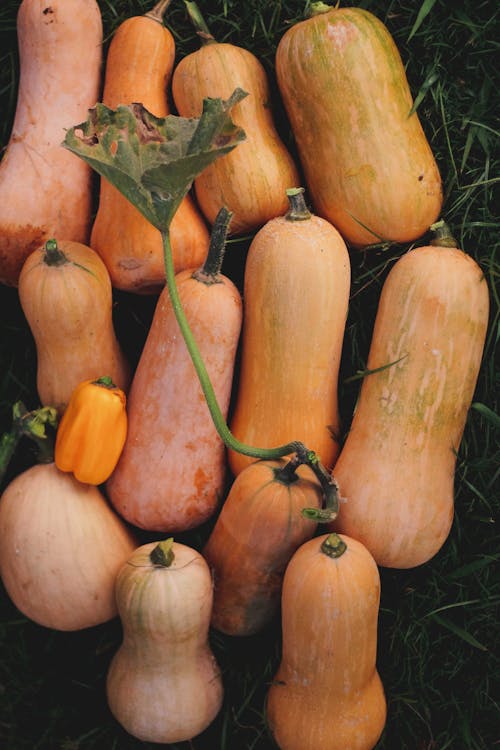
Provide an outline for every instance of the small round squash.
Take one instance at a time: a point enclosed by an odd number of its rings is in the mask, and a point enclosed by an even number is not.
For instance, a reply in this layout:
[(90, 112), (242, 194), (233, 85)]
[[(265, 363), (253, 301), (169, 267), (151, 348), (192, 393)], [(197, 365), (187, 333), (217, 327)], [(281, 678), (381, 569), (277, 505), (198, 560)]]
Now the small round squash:
[(134, 536), (108, 503), (96, 486), (80, 483), (72, 475), (59, 471), (54, 463), (34, 465), (11, 481), (0, 498), (0, 575), (8, 594), (17, 608), (33, 621), (46, 627), (64, 631), (72, 631), (94, 626), (112, 619), (117, 613), (114, 591), (115, 578), (118, 571), (137, 546)]

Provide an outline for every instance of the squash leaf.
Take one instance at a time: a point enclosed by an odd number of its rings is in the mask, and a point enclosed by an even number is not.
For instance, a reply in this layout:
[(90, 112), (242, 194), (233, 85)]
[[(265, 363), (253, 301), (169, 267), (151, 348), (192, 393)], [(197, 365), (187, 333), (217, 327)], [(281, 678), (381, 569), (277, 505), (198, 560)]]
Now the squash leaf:
[(88, 111), (88, 120), (69, 129), (62, 145), (85, 161), (116, 188), (160, 231), (165, 231), (180, 203), (190, 188), (195, 177), (216, 159), (232, 150), (246, 137), (244, 131), (233, 123), (229, 115), (230, 109), (248, 94), (238, 87), (227, 101), (211, 97), (204, 100), (201, 118), (184, 118), (174, 115), (157, 118), (139, 103), (118, 106), (115, 111), (100, 103)]

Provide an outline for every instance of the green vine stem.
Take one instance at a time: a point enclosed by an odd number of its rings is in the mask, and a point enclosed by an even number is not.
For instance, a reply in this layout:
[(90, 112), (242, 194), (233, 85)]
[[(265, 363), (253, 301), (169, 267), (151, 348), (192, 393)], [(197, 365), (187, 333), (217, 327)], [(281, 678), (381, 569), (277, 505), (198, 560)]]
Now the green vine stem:
[[(256, 459), (276, 459), (295, 453), (311, 468), (322, 485), (325, 501), (323, 510), (308, 508), (307, 512), (321, 520), (331, 520), (338, 511), (338, 493), (335, 481), (321, 464), (318, 456), (301, 442), (293, 441), (275, 448), (260, 448), (243, 444), (232, 435), (218, 404), (208, 373), (182, 307), (176, 284), (170, 237), (170, 227), (173, 216), (197, 175), (216, 159), (229, 152), (245, 139), (245, 132), (231, 120), (230, 110), (248, 94), (240, 88), (236, 88), (228, 99), (204, 98), (200, 118), (184, 118), (171, 115), (164, 118), (156, 118), (140, 104), (119, 105), (115, 111), (99, 103), (89, 111), (87, 121), (74, 126), (67, 131), (63, 145), (89, 163), (100, 175), (108, 180), (159, 230), (162, 237), (166, 284), (175, 316), (200, 382), (215, 428), (226, 447)], [(221, 236), (224, 231), (224, 220), (220, 219)], [(291, 192), (297, 197), (302, 191), (296, 189)]]
[(203, 45), (206, 44), (216, 43), (215, 39), (211, 33), (195, 1), (184, 0), (188, 15)]
[(210, 378), (182, 307), (176, 284), (169, 228), (162, 232), (166, 281), (174, 313), (196, 371), (211, 415), (218, 434), (227, 448), (254, 458), (268, 460), (281, 458), (287, 455), (296, 453), (302, 462), (312, 469), (321, 484), (325, 498), (325, 507), (321, 509), (312, 508), (304, 509), (303, 513), (310, 519), (325, 522), (333, 520), (338, 512), (338, 488), (335, 481), (322, 465), (316, 453), (309, 450), (301, 441), (293, 441), (274, 448), (263, 448), (247, 445), (238, 440), (231, 432), (220, 409)]
[(9, 464), (22, 437), (27, 437), (35, 442), (37, 450), (37, 460), (41, 463), (48, 463), (53, 461), (54, 442), (53, 437), (46, 432), (47, 425), (55, 430), (57, 426), (57, 410), (53, 407), (42, 407), (36, 410), (28, 411), (22, 402), (18, 401), (13, 405), (12, 414), (12, 424), (11, 429), (3, 434), (0, 439), (0, 483), (2, 482)]

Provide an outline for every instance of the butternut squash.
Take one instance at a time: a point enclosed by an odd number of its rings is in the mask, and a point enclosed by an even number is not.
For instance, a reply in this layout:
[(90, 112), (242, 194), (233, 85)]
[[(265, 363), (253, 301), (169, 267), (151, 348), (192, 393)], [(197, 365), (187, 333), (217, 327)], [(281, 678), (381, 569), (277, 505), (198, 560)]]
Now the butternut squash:
[(0, 575), (8, 594), (17, 608), (33, 621), (46, 627), (64, 631), (72, 631), (94, 626), (112, 619), (117, 613), (114, 591), (115, 578), (120, 568), (137, 546), (135, 536), (112, 510), (97, 486), (80, 483), (71, 475), (59, 471), (53, 462), (34, 465), (13, 479), (0, 497)]
[(383, 687), (376, 668), (377, 622), (380, 594), (380, 583), (378, 569), (371, 555), (361, 543), (344, 535), (326, 534), (306, 542), (295, 552), (285, 572), (282, 597), (282, 650), (281, 663), (267, 695), (267, 719), (272, 735), (281, 750), (372, 750), (380, 737), (386, 721), (386, 703)]
[(21, 305), (35, 340), (37, 355), (37, 388), (42, 404), (55, 406), (62, 414), (74, 390), (83, 380), (98, 378), (104, 374), (110, 376), (115, 384), (124, 390), (128, 388), (131, 372), (115, 333), (112, 316), (112, 288), (106, 267), (96, 252), (81, 243), (51, 239), (29, 255), (24, 264), (19, 279), (19, 294)]
[[(350, 262), (346, 246), (338, 231), (327, 221), (309, 212), (304, 202), (303, 189), (288, 190), (289, 210), (285, 215), (270, 220), (254, 237), (247, 256), (244, 277), (244, 314), (239, 383), (231, 424), (233, 435), (242, 442), (267, 448), (298, 438), (317, 453), (325, 466), (332, 468), (339, 450), (338, 375), (346, 321), (350, 284)], [(231, 450), (228, 455), (232, 473), (238, 474), (253, 459)]]
[(320, 507), (322, 503), (322, 488), (310, 470), (298, 466), (294, 459), (272, 461), (258, 461), (247, 466), (235, 479), (203, 551), (204, 556), (210, 566), (214, 580), (214, 599), (211, 622), (216, 629), (233, 636), (247, 636), (259, 632), (273, 619), (279, 608), (282, 580), (287, 563), (297, 548), (315, 533), (317, 523), (302, 516), (301, 512), (304, 507)]
[(47, 239), (54, 237), (88, 243), (91, 224), (92, 192), (91, 169), (61, 146), (66, 129), (82, 119), (99, 98), (101, 79), (102, 41), (102, 24), (98, 3), (92, 0), (24, 0), (20, 4), (17, 17), (17, 27), (20, 63), (20, 75), (17, 104), (12, 133), (0, 166), (0, 282), (16, 287), (24, 260)]
[(234, 44), (217, 42), (210, 34), (195, 3), (187, 1), (186, 5), (203, 42), (200, 49), (182, 58), (174, 70), (172, 81), (172, 95), (179, 114), (184, 117), (199, 117), (204, 97), (219, 97), (226, 100), (235, 88), (242, 88), (249, 95), (232, 109), (232, 121), (244, 129), (247, 139), (236, 149), (205, 169), (194, 181), (197, 202), (208, 221), (213, 224), (219, 209), (224, 205), (233, 214), (230, 229), (232, 235), (255, 231), (271, 218), (281, 215), (287, 208), (285, 189), (299, 184), (298, 171), (276, 128), (270, 106), (270, 88), (264, 68), (258, 59), (247, 50)]
[(291, 26), (278, 43), (275, 60), (278, 85), (291, 125), (314, 209), (319, 215), (332, 222), (350, 244), (361, 247), (382, 241), (409, 242), (421, 236), (438, 217), (442, 203), (441, 179), (435, 159), (416, 112), (412, 111), (413, 102), (401, 56), (386, 26), (373, 14), (362, 8), (334, 7), (321, 2), (311, 3), (311, 17)]
[(472, 257), (456, 247), (445, 247), (441, 234), (446, 234), (446, 227), (439, 226), (435, 244), (410, 250), (396, 262), (384, 283), (377, 312), (367, 365), (368, 371), (375, 371), (364, 378), (351, 427), (334, 470), (341, 495), (345, 498), (333, 527), (340, 532), (353, 535), (365, 544), (380, 566), (408, 568), (423, 564), (439, 551), (450, 531), (454, 507), (454, 476), (456, 459), (479, 371), (488, 321), (489, 295), (484, 273)]
[[(159, 296), (151, 326), (134, 375), (128, 399), (128, 433), (124, 448), (117, 466), (107, 483), (109, 497), (116, 510), (131, 523), (151, 531), (180, 531), (198, 526), (210, 517), (218, 506), (225, 488), (226, 474), (226, 455), (224, 445), (216, 430), (194, 366), (181, 334), (167, 287)], [(175, 279), (181, 305), (187, 317), (213, 385), (218, 403), (225, 417), (228, 411), (236, 352), (241, 327), (242, 311), (241, 297), (236, 287), (220, 270), (226, 231), (211, 244), (205, 265), (199, 269), (181, 271)], [(230, 217), (229, 212), (225, 219), (225, 230)]]
[[(106, 61), (103, 103), (114, 109), (119, 105), (139, 102), (156, 117), (164, 117), (169, 114), (168, 91), (175, 57), (175, 44), (173, 34), (163, 24), (162, 18), (171, 0), (162, 0), (149, 13), (128, 18), (120, 24), (112, 39)], [(161, 233), (114, 187), (102, 176), (100, 183), (99, 205), (92, 229), (90, 244), (99, 254), (106, 264), (114, 287), (127, 291), (146, 294), (158, 293), (165, 284), (165, 274)], [(201, 215), (189, 194), (182, 201), (169, 226), (175, 272), (199, 266), (205, 260), (209, 243), (209, 232)]]
[(124, 635), (122, 644), (112, 659), (107, 678), (107, 695), (110, 708), (116, 718), (128, 732), (143, 741), (169, 743), (189, 740), (204, 730), (215, 717), (221, 707), (223, 691), (220, 673), (207, 639), (212, 601), (212, 583), (207, 564), (197, 551), (171, 539), (161, 543), (152, 542), (139, 547), (122, 567), (116, 579), (116, 597)]

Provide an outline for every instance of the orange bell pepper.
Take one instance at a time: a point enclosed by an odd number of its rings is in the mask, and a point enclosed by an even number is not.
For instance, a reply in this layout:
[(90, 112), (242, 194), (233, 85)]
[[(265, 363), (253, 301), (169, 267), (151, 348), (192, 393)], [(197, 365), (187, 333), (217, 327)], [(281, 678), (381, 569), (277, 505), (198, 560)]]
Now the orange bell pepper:
[(88, 380), (79, 384), (73, 392), (67, 407), (60, 421), (56, 436), (54, 463), (61, 471), (73, 473), (76, 478), (83, 483), (98, 485), (105, 481), (112, 473), (122, 452), (127, 432), (126, 394), (112, 382), (111, 378), (106, 376), (93, 380)]

